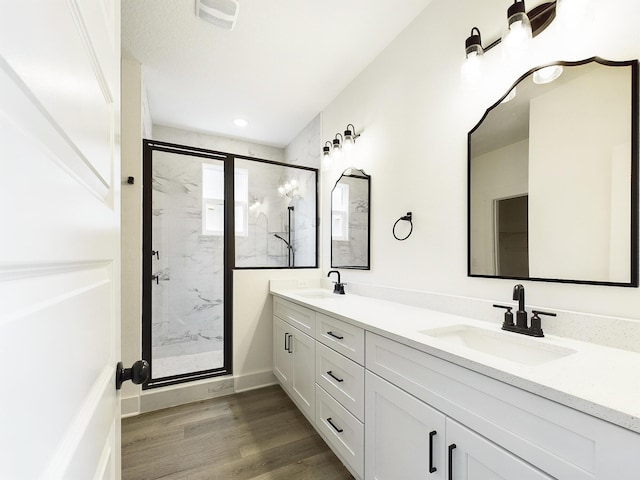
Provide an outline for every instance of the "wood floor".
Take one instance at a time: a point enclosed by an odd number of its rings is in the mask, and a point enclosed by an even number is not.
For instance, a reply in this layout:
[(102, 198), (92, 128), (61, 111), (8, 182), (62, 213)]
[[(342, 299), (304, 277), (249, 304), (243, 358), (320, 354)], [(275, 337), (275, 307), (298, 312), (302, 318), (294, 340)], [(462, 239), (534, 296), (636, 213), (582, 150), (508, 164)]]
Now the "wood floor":
[(353, 478), (278, 385), (262, 389), (171, 408), (128, 418), (122, 420), (122, 480), (170, 479), (175, 480), (268, 480), (344, 480)]

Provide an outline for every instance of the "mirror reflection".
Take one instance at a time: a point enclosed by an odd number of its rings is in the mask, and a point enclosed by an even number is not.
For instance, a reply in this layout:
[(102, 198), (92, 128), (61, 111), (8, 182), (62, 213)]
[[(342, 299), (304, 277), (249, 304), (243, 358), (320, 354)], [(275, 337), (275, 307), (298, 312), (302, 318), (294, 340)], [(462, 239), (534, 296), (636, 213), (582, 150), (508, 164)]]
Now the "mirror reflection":
[(591, 59), (581, 62), (565, 63), (537, 69), (522, 77), (500, 102), (488, 109), (484, 117), (469, 134), (469, 221), (468, 275), (475, 276), (637, 286), (637, 254), (638, 62), (610, 62), (599, 59)]
[(331, 197), (331, 268), (369, 269), (370, 251), (370, 177), (362, 170), (350, 168), (345, 170), (334, 186)]

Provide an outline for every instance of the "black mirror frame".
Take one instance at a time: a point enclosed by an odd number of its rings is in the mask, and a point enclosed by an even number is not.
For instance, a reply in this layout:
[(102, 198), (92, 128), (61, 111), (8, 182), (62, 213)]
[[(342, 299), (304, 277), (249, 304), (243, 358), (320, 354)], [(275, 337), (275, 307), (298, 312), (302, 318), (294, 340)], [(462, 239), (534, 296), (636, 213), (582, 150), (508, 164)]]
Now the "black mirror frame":
[[(333, 259), (333, 223), (330, 219), (330, 244), (331, 268), (359, 270), (371, 270), (371, 185), (371, 176), (365, 173), (363, 169), (359, 169), (354, 167), (351, 167), (344, 170), (340, 177), (336, 181), (331, 191), (331, 205), (330, 212), (333, 212), (332, 203), (333, 191), (344, 176), (365, 179), (366, 179), (368, 184), (367, 192), (368, 198), (367, 225), (367, 266), (335, 265)], [(350, 173), (354, 171), (361, 173), (360, 175), (355, 175)], [(332, 213), (330, 215), (331, 218)]]

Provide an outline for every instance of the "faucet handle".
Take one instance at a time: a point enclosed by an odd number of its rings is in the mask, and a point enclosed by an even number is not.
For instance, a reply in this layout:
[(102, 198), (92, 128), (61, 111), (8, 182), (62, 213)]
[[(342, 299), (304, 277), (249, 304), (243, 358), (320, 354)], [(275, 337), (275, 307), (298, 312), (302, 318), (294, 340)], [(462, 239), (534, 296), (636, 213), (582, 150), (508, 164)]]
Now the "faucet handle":
[(504, 328), (505, 327), (513, 327), (514, 325), (513, 319), (512, 306), (501, 305), (497, 304), (493, 304), (493, 307), (498, 308), (504, 309), (506, 310), (504, 315), (503, 330)]
[(543, 331), (541, 327), (541, 320), (539, 316), (540, 315), (552, 316), (554, 317), (558, 315), (552, 312), (548, 312), (537, 310), (532, 310), (533, 315), (530, 320), (530, 329), (532, 336), (543, 337), (544, 335)]

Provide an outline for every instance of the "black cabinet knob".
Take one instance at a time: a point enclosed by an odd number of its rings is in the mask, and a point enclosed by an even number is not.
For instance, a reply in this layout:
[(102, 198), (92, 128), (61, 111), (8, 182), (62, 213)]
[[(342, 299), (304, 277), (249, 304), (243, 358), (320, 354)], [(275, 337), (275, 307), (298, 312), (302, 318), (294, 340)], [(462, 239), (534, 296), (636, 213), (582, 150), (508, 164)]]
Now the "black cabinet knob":
[(138, 360), (133, 364), (131, 368), (124, 368), (122, 362), (118, 362), (116, 368), (116, 376), (115, 380), (116, 384), (116, 389), (120, 390), (123, 382), (130, 380), (135, 384), (142, 384), (147, 382), (150, 378), (150, 366), (148, 362), (144, 360)]

